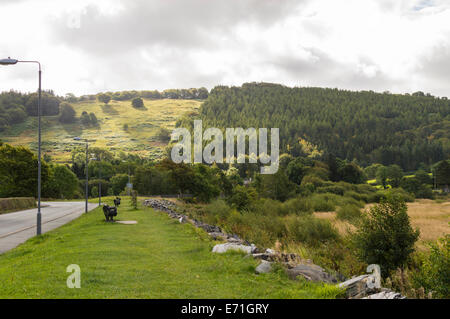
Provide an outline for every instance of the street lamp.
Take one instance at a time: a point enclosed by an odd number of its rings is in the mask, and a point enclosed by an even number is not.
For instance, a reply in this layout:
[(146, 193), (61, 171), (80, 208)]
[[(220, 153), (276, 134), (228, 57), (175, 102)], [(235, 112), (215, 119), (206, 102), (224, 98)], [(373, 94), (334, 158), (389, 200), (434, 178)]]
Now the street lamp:
[(33, 63), (38, 64), (39, 69), (38, 74), (39, 83), (38, 94), (38, 153), (38, 201), (37, 224), (37, 235), (41, 235), (41, 66), (40, 62), (36, 61), (32, 61), (12, 59), (9, 57), (6, 59), (0, 59), (0, 65), (14, 65), (18, 63)]
[(88, 211), (88, 179), (89, 175), (88, 170), (88, 160), (89, 162), (88, 155), (88, 139), (83, 139), (79, 137), (74, 137), (73, 139), (77, 141), (85, 141), (86, 143), (86, 161), (85, 168), (86, 172), (85, 187), (85, 213), (89, 212)]

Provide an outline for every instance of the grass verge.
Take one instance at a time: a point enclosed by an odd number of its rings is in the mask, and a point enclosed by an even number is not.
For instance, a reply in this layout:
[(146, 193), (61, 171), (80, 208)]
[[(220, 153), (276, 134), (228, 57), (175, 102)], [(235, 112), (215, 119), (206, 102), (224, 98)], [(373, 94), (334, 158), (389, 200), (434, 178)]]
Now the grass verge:
[[(214, 244), (205, 233), (188, 224), (180, 224), (164, 214), (148, 208), (132, 209), (128, 199), (124, 199), (119, 211), (118, 220), (136, 220), (139, 224), (129, 225), (106, 223), (99, 208), (55, 230), (38, 237), (34, 237), (18, 247), (0, 256), (0, 298), (336, 298), (341, 293), (336, 287), (322, 284), (289, 280), (281, 269), (269, 274), (258, 275), (254, 273), (257, 261), (235, 253), (222, 255), (210, 253)], [(66, 267), (71, 264), (78, 264), (81, 269), (81, 289), (69, 289), (66, 285), (67, 276)]]

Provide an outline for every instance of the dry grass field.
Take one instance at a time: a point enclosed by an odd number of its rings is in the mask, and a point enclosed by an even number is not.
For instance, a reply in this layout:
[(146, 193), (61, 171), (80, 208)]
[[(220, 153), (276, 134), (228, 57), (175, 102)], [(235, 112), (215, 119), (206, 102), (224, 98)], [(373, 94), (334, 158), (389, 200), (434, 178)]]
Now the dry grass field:
[[(420, 232), (419, 247), (423, 247), (425, 242), (433, 241), (450, 233), (450, 228), (449, 224), (450, 220), (450, 200), (439, 204), (436, 201), (424, 199), (420, 199), (412, 203), (407, 203), (408, 209), (408, 214), (410, 217), (411, 223), (414, 228), (419, 228)], [(330, 220), (333, 224), (338, 229), (341, 234), (345, 234), (349, 230), (353, 230), (354, 226), (345, 221), (337, 220), (335, 212), (317, 212), (313, 214), (317, 217)], [(365, 210), (369, 209), (374, 204), (369, 204), (363, 209)]]

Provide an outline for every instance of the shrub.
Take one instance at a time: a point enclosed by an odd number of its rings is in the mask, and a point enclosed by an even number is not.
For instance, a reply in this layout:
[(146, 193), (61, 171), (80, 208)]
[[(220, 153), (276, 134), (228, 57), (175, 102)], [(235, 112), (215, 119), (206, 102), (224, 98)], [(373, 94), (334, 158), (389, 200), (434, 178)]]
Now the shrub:
[(367, 215), (363, 220), (357, 232), (354, 236), (354, 242), (360, 258), (368, 264), (380, 264), (384, 276), (388, 275), (390, 271), (403, 266), (408, 259), (410, 254), (414, 251), (414, 245), (419, 236), (419, 231), (412, 229), (407, 212), (407, 207), (404, 201), (400, 197), (394, 196), (382, 201), (381, 203), (371, 208)]
[(143, 108), (144, 106), (144, 104), (142, 98), (137, 97), (132, 100), (132, 106), (136, 108)]
[(99, 101), (104, 103), (105, 105), (108, 104), (111, 99), (111, 96), (107, 94), (102, 93), (97, 96), (97, 97)]
[(447, 234), (444, 238), (439, 239), (437, 243), (429, 244), (430, 252), (428, 256), (424, 258), (419, 272), (413, 276), (413, 280), (416, 285), (423, 287), (428, 291), (434, 291), (434, 296), (447, 299), (450, 298), (450, 235)]
[(226, 221), (230, 214), (231, 210), (231, 208), (227, 205), (225, 201), (221, 199), (218, 199), (213, 201), (206, 207), (206, 211), (210, 217), (213, 217), (212, 223), (217, 223), (218, 221), (219, 220)]
[(233, 190), (233, 194), (229, 199), (229, 204), (239, 210), (249, 209), (248, 208), (252, 201), (256, 199), (257, 195), (257, 194), (254, 188), (239, 185), (235, 186)]
[(135, 209), (137, 209), (137, 198), (138, 194), (136, 190), (132, 190), (131, 193), (131, 206)]
[(70, 104), (63, 102), (60, 106), (61, 110), (60, 111), (59, 121), (62, 123), (71, 123), (75, 121), (75, 115), (76, 113), (72, 106)]
[(95, 114), (96, 113), (91, 112), (89, 115), (90, 119), (90, 123), (95, 126), (98, 125), (98, 120)]
[(381, 190), (377, 192), (380, 196), (380, 200), (383, 199), (388, 199), (394, 197), (401, 199), (402, 201), (409, 202), (413, 202), (415, 198), (413, 197), (415, 196), (407, 192), (401, 188), (396, 188), (394, 189), (389, 189)]
[(319, 211), (323, 212), (334, 211), (336, 207), (336, 204), (338, 196), (334, 194), (329, 193), (326, 193), (322, 194), (314, 194), (310, 197), (309, 198), (310, 201), (314, 211)]
[(358, 201), (362, 201), (367, 203), (369, 200), (369, 195), (365, 194), (358, 193), (354, 191), (348, 191), (344, 193), (345, 198), (346, 197), (350, 197)]
[(312, 214), (313, 210), (313, 207), (311, 201), (304, 197), (298, 197), (289, 200), (284, 203), (286, 214), (307, 215)]
[(360, 208), (354, 205), (348, 204), (341, 207), (337, 210), (337, 218), (343, 220), (351, 221), (351, 222), (361, 217), (361, 213)]
[(339, 236), (337, 231), (328, 220), (319, 219), (312, 216), (306, 216), (304, 217), (298, 217), (291, 219), (288, 223), (287, 227), (291, 238), (298, 241), (305, 243), (312, 246), (316, 246), (321, 243), (331, 242), (339, 240)]
[(318, 177), (312, 175), (308, 175), (304, 177), (303, 178), (301, 184), (302, 186), (307, 184), (309, 183), (313, 184), (315, 188), (323, 186), (325, 181), (321, 179)]

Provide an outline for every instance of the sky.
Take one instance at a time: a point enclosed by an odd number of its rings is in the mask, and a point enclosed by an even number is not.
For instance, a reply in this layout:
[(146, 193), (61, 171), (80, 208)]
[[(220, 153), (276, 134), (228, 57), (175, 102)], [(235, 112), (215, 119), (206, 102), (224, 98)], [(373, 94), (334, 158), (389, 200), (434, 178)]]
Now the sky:
[[(43, 70), (42, 89), (53, 89), (59, 96), (70, 92), (79, 95), (110, 91), (205, 87), (210, 89), (217, 85), (240, 85), (246, 82), (270, 82), (293, 86), (327, 87), (354, 90), (373, 90), (378, 92), (407, 93), (421, 91), (438, 96), (450, 96), (450, 0), (191, 0), (0, 0), (0, 58), (8, 57), (26, 60), (40, 60)], [(0, 91), (14, 90), (29, 92), (37, 89), (37, 69), (33, 64), (19, 64), (12, 66), (0, 66)]]

